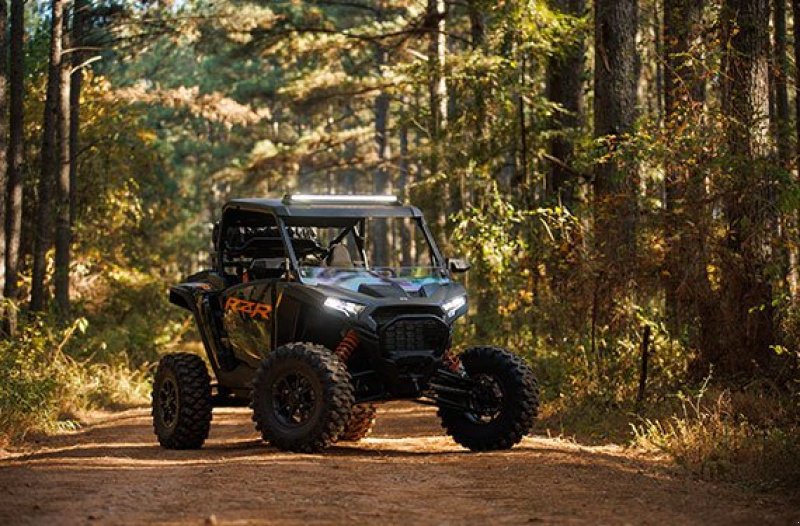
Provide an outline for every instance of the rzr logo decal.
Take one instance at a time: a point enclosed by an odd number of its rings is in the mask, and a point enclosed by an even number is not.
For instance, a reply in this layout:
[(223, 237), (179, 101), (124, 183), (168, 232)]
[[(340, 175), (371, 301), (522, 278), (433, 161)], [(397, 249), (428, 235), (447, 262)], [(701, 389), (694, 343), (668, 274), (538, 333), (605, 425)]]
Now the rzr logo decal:
[(247, 315), (253, 318), (258, 316), (265, 320), (270, 318), (272, 307), (266, 304), (245, 300), (233, 297), (229, 297), (225, 303), (224, 311), (232, 311)]

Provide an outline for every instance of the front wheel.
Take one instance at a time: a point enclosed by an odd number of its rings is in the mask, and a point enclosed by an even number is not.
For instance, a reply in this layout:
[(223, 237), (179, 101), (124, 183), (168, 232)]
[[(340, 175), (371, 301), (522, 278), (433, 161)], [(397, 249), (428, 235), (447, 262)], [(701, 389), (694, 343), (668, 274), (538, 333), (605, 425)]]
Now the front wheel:
[(504, 349), (496, 347), (475, 347), (466, 350), (460, 357), (466, 375), (473, 383), (467, 402), (470, 409), (466, 411), (443, 407), (439, 408), (438, 413), (445, 430), (457, 443), (474, 451), (481, 451), (509, 449), (519, 442), (531, 429), (538, 412), (538, 387), (533, 373), (521, 358)]
[(339, 438), (350, 418), (354, 399), (352, 383), (346, 365), (334, 354), (324, 347), (309, 343), (292, 343), (274, 350), (264, 359), (254, 379), (252, 395), (253, 421), (264, 439), (280, 449), (301, 452), (315, 452), (328, 447)]

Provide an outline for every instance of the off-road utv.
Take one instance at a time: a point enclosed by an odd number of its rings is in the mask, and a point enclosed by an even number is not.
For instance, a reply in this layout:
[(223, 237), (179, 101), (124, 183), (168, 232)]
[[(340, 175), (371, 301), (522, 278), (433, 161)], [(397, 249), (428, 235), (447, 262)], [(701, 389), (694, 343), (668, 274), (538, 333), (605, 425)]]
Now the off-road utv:
[(377, 402), (406, 399), (437, 406), (442, 425), (456, 442), (473, 450), (510, 449), (530, 430), (539, 408), (536, 380), (524, 361), (501, 347), (471, 347), (456, 357), (451, 351), (452, 324), (468, 310), (465, 290), (451, 275), (469, 269), (465, 261), (443, 259), (418, 208), (402, 205), (393, 196), (334, 196), (294, 195), (279, 199), (236, 199), (226, 204), (214, 232), (214, 266), (169, 289), (171, 302), (193, 313), (217, 383), (213, 387), (205, 364), (199, 356), (185, 352), (162, 357), (155, 376), (152, 403), (155, 432), (162, 447), (178, 449), (199, 448), (208, 436), (213, 406), (251, 404), (254, 422), (264, 439), (280, 449), (309, 452), (320, 450), (339, 440), (358, 440), (367, 434), (375, 420)]

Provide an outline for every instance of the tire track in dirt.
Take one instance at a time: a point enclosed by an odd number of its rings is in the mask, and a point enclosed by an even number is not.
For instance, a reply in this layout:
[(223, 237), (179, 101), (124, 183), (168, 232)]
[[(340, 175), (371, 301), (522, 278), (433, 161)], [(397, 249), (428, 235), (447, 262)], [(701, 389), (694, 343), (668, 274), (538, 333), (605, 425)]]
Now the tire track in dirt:
[(695, 481), (651, 459), (639, 458), (618, 447), (582, 447), (563, 441), (531, 437), (509, 452), (468, 453), (442, 434), (431, 408), (400, 403), (382, 406), (374, 434), (360, 443), (343, 443), (319, 456), (279, 452), (258, 440), (246, 409), (215, 410), (210, 440), (200, 451), (168, 451), (157, 447), (146, 410), (129, 411), (73, 434), (48, 438), (33, 451), (8, 453), (0, 461), (0, 524), (201, 524), (216, 521), (222, 524), (366, 523), (505, 524), (534, 523), (585, 524), (800, 524), (800, 509), (795, 501), (744, 492), (735, 488)]

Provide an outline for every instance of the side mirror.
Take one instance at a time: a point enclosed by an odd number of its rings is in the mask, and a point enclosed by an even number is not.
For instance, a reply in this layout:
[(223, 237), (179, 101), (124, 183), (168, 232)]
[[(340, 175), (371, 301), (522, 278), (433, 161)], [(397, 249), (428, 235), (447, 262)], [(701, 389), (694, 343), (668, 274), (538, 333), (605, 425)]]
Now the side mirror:
[(463, 259), (457, 258), (447, 258), (447, 265), (451, 273), (464, 273), (468, 271), (471, 267), (470, 263)]

